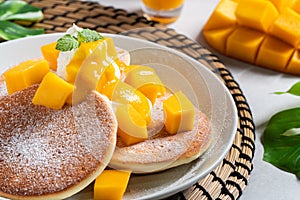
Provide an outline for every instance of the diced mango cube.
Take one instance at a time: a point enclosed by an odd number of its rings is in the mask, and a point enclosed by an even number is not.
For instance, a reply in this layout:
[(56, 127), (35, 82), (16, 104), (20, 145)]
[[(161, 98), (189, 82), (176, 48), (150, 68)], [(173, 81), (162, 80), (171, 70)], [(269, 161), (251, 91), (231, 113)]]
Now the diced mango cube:
[(163, 102), (163, 106), (165, 117), (165, 128), (167, 132), (171, 134), (175, 134), (178, 132), (192, 130), (194, 125), (195, 111), (195, 109), (193, 105), (189, 99), (180, 91), (173, 95)]
[(105, 37), (104, 39), (104, 43), (107, 50), (107, 54), (105, 54), (116, 59), (118, 56), (117, 57), (117, 52), (115, 48), (114, 41), (113, 39), (109, 37)]
[(137, 89), (143, 94), (151, 101), (152, 105), (154, 105), (156, 101), (157, 97), (158, 97), (165, 93), (165, 87), (163, 86), (159, 86), (155, 84), (146, 84), (142, 86)]
[(131, 173), (131, 171), (119, 170), (104, 170), (96, 179), (94, 185), (94, 200), (121, 200), (126, 190), (129, 180)]
[(204, 30), (208, 30), (224, 28), (231, 27), (235, 25), (236, 23), (236, 18), (235, 13), (234, 15), (237, 5), (237, 3), (231, 0), (224, 0), (219, 3), (210, 17), (203, 29)]
[(244, 27), (239, 27), (233, 31), (230, 35), (227, 40), (226, 50), (226, 54), (232, 57), (238, 58), (244, 61), (251, 62), (249, 63), (254, 63), (258, 49), (263, 40), (265, 36), (265, 34), (261, 32), (257, 31), (253, 29), (249, 29)]
[(30, 60), (23, 62), (16, 66), (8, 70), (4, 73), (8, 94), (11, 94), (17, 91), (23, 90), (24, 89), (34, 84), (40, 83), (45, 75), (46, 74), (50, 71), (49, 66), (47, 61), (43, 59), (36, 59), (34, 60)]
[(103, 40), (93, 41), (95, 42), (82, 43), (74, 55), (70, 62), (66, 67), (66, 80), (71, 83), (74, 83), (76, 79), (78, 74), (79, 74), (81, 81), (84, 81), (95, 89), (99, 78), (102, 73), (106, 67), (113, 63), (115, 58), (117, 58), (117, 54), (115, 48), (112, 38), (104, 38)]
[(283, 11), (286, 7), (288, 7), (292, 6), (295, 1), (296, 0), (270, 0), (276, 7), (279, 12)]
[(294, 52), (290, 61), (286, 69), (286, 72), (289, 73), (296, 75), (300, 75), (300, 50), (295, 50), (295, 52)]
[(118, 81), (113, 84), (112, 96), (111, 100), (118, 103), (125, 104), (131, 104), (138, 112), (147, 123), (148, 125), (151, 121), (151, 103), (142, 93), (126, 83), (121, 81)]
[(57, 42), (54, 42), (47, 44), (41, 47), (41, 51), (44, 58), (45, 59), (48, 61), (49, 66), (52, 70), (56, 71), (57, 67), (57, 60), (60, 51), (56, 49), (56, 46)]
[(48, 72), (43, 79), (34, 96), (32, 100), (32, 103), (36, 105), (41, 105), (54, 109), (61, 109), (66, 102), (66, 101), (69, 96), (73, 91), (74, 87), (73, 85), (65, 81), (55, 74), (51, 72)]
[(87, 43), (81, 43), (81, 44), (74, 54), (73, 57), (69, 63), (66, 67), (66, 80), (71, 83), (74, 83), (76, 79), (77, 74), (82, 64), (85, 60), (97, 47), (101, 42), (101, 40), (96, 41)]
[(234, 28), (232, 27), (228, 28), (211, 30), (207, 30), (203, 31), (203, 35), (206, 40), (210, 45), (211, 46), (219, 52), (225, 54), (226, 46), (226, 42), (229, 35), (233, 32)]
[(269, 33), (270, 31), (270, 34), (281, 39), (282, 40), (295, 47), (297, 47), (300, 42), (300, 14), (299, 14), (290, 8), (286, 8), (278, 17), (274, 22), (270, 28)]
[(72, 93), (67, 97), (66, 102), (68, 105), (73, 105), (73, 99), (72, 94), (74, 93)]
[(257, 56), (256, 64), (262, 66), (272, 69), (275, 69), (279, 71), (284, 71), (292, 55), (294, 50), (293, 47), (285, 43), (278, 39), (271, 36), (267, 36), (263, 42)]
[(114, 90), (116, 87), (119, 81), (119, 79), (117, 79), (109, 81), (104, 77), (102, 77), (97, 86), (96, 90), (100, 93), (106, 96), (111, 100), (113, 99), (113, 94)]
[(115, 60), (111, 62), (107, 68), (106, 66), (105, 73), (106, 71), (106, 76), (108, 80), (119, 79), (120, 77), (120, 70), (118, 65), (116, 61)]
[(97, 86), (99, 80), (104, 71), (108, 70), (108, 71), (105, 76), (111, 76), (113, 77), (118, 76), (119, 78), (120, 71), (114, 60), (114, 55), (112, 55), (108, 54), (109, 48), (107, 47), (106, 40), (104, 40), (97, 48), (93, 50), (93, 52), (86, 57), (84, 61), (81, 65), (76, 78), (80, 79), (80, 80), (84, 81), (84, 84), (86, 84), (90, 85), (90, 88), (95, 89)]
[(137, 65), (127, 65), (123, 62), (119, 60), (116, 61), (118, 65), (121, 72), (122, 73), (125, 75), (130, 71), (139, 66)]
[(145, 120), (130, 104), (122, 104), (117, 107), (116, 111), (116, 115), (118, 123), (118, 131), (117, 133), (119, 137), (120, 135), (121, 140), (128, 146), (145, 140), (148, 139), (147, 126), (147, 124)]
[(66, 81), (70, 83), (74, 84), (78, 73), (79, 69), (77, 65), (72, 65), (70, 63), (66, 69)]
[(246, 1), (241, 1), (239, 2), (237, 7), (235, 13), (237, 20), (240, 25), (244, 25), (261, 31), (267, 31), (270, 26), (276, 18), (278, 16), (278, 12), (276, 8), (271, 2), (264, 0), (244, 0)]
[[(104, 94), (105, 95), (110, 99), (112, 98), (112, 93), (116, 84), (119, 80), (118, 74), (120, 73), (120, 70), (115, 68), (113, 65), (114, 64), (111, 64), (105, 69), (100, 78), (97, 84), (96, 90), (100, 93)], [(118, 70), (118, 72), (115, 71)]]
[[(78, 57), (85, 55), (84, 59), (80, 63), (73, 63), (74, 65), (69, 64), (67, 67), (68, 70), (68, 66), (74, 68), (74, 72), (76, 68), (79, 69), (77, 75), (75, 71), (74, 82), (75, 89), (73, 97), (73, 104), (77, 104), (83, 100), (88, 92), (92, 90), (96, 90), (100, 78), (104, 71), (110, 66), (114, 68), (116, 76), (120, 76), (120, 71), (117, 65), (115, 64), (114, 59), (116, 55), (115, 49), (111, 38), (106, 38), (103, 40), (94, 42), (84, 43), (80, 45), (79, 49), (82, 48), (81, 50), (83, 53), (82, 55), (78, 55)], [(75, 54), (78, 54), (78, 49)]]
[(125, 82), (137, 89), (145, 95), (152, 103), (153, 105), (155, 102), (157, 97), (162, 96), (166, 91), (165, 87), (153, 68), (148, 66), (137, 66), (126, 74), (126, 77)]

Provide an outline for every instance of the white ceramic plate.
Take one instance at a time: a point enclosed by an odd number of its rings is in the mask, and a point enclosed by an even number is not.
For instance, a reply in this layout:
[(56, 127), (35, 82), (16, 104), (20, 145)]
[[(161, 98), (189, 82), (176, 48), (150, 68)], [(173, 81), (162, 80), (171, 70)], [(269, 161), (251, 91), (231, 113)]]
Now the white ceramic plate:
[[(104, 34), (104, 36), (113, 37), (116, 46), (128, 50), (132, 55), (132, 61), (135, 64), (148, 64), (153, 66), (165, 84), (174, 90), (182, 90), (199, 108), (203, 112), (210, 118), (212, 127), (213, 141), (207, 152), (194, 162), (158, 173), (146, 175), (133, 175), (130, 180), (124, 199), (151, 199), (164, 198), (189, 187), (214, 169), (222, 160), (228, 152), (233, 142), (236, 131), (238, 119), (236, 107), (230, 93), (218, 77), (204, 66), (195, 60), (183, 54), (171, 49), (146, 41), (120, 35), (116, 35)], [(38, 36), (30, 37), (2, 43), (0, 45), (0, 75), (7, 69), (23, 61), (34, 58), (41, 57), (40, 46), (57, 40), (63, 34), (49, 34)], [(92, 185), (69, 199), (93, 199)]]

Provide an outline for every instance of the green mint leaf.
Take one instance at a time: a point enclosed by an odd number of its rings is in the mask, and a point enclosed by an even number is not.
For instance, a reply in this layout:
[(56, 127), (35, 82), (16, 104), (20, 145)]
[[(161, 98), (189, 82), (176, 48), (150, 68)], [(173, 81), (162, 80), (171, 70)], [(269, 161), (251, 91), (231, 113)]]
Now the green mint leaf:
[(88, 29), (84, 29), (80, 32), (78, 32), (78, 41), (80, 42), (84, 42), (84, 43), (96, 41), (104, 38), (102, 37), (104, 36), (102, 36), (96, 31)]
[(285, 92), (274, 92), (274, 94), (291, 94), (296, 96), (300, 96), (300, 81), (296, 83), (287, 91)]
[(57, 42), (56, 49), (62, 51), (68, 51), (78, 48), (80, 46), (80, 42), (76, 39), (76, 37), (69, 35), (71, 34), (67, 34), (63, 36), (64, 37), (59, 38)]
[(84, 43), (96, 41), (104, 38), (98, 32), (88, 29), (83, 29), (83, 30), (77, 33), (77, 37), (73, 36), (72, 36), (69, 34), (67, 34), (61, 38), (57, 41), (56, 49), (62, 51), (69, 51), (78, 48), (83, 41)]
[(262, 140), (264, 148), (263, 160), (270, 163), (275, 166), (279, 168), (288, 172), (293, 173), (298, 177), (300, 174), (300, 136), (299, 132), (300, 126), (300, 108), (292, 108), (294, 109), (285, 110), (278, 113), (272, 116), (263, 134)]
[(6, 40), (11, 40), (23, 37), (42, 34), (44, 33), (44, 30), (42, 29), (32, 29), (26, 28), (12, 22), (8, 21), (1, 21), (0, 19), (0, 38), (2, 38)]

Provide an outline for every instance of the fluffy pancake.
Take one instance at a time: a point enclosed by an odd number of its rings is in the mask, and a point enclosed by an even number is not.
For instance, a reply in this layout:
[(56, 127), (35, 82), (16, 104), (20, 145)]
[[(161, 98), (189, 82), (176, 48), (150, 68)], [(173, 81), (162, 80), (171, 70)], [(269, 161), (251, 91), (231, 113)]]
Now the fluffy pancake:
[[(65, 106), (60, 110), (54, 110), (41, 106), (33, 105), (31, 101), (38, 86), (34, 85), (22, 91), (6, 96), (1, 92), (2, 97), (0, 103), (0, 196), (15, 199), (62, 199), (71, 196), (84, 188), (92, 182), (102, 171), (107, 165), (114, 151), (116, 140), (117, 122), (110, 105), (109, 101), (101, 95), (95, 92), (88, 95), (87, 100), (75, 106)], [(4, 84), (1, 84), (1, 91)]]
[(124, 145), (120, 139), (117, 140), (117, 146), (109, 164), (110, 168), (131, 170), (135, 173), (148, 173), (160, 171), (191, 162), (196, 159), (207, 150), (211, 142), (212, 136), (211, 138), (210, 122), (206, 115), (199, 111), (196, 115), (194, 123), (194, 128), (190, 131), (181, 132), (174, 135), (169, 135), (163, 127), (164, 121), (162, 101), (171, 94), (167, 94), (157, 100), (152, 110), (152, 124), (148, 127), (149, 139), (139, 143), (129, 146)]

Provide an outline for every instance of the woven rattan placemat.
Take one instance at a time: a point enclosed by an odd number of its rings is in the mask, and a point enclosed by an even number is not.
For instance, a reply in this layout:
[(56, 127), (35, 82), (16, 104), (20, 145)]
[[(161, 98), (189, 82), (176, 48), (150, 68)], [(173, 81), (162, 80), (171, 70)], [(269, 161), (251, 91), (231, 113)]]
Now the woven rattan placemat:
[(94, 2), (87, 2), (67, 0), (30, 0), (29, 3), (43, 9), (44, 19), (37, 23), (30, 25), (34, 27), (41, 27), (45, 29), (46, 33), (63, 32), (74, 23), (80, 26), (96, 30), (103, 33), (119, 33), (130, 36), (140, 38), (160, 44), (177, 50), (183, 52), (208, 67), (221, 78), (228, 89), (231, 93), (236, 105), (238, 111), (239, 121), (234, 142), (229, 152), (220, 165), (208, 175), (186, 190), (180, 192), (167, 199), (238, 199), (246, 186), (253, 167), (252, 161), (255, 149), (254, 138), (255, 140), (254, 125), (250, 109), (244, 96), (237, 82), (235, 81), (230, 72), (220, 61), (217, 57), (197, 43), (183, 35), (178, 33), (172, 29), (167, 28), (155, 22), (146, 20), (145, 18), (135, 13), (129, 13), (124, 10), (111, 7), (105, 7)]

